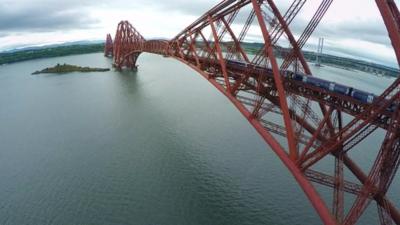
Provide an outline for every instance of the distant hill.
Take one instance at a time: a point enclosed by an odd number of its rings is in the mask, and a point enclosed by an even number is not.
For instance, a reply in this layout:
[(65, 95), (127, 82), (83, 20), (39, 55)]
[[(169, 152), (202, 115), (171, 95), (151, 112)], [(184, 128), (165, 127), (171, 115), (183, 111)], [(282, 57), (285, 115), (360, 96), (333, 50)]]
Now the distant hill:
[(41, 45), (33, 46), (21, 47), (10, 49), (11, 50), (0, 51), (0, 55), (2, 53), (12, 53), (22, 51), (34, 50), (38, 50), (48, 48), (53, 48), (66, 46), (83, 45), (87, 45), (100, 44), (104, 43), (104, 41), (100, 41), (98, 40), (96, 41), (80, 41), (68, 42), (53, 44)]
[(5, 64), (35, 59), (65, 56), (71, 55), (92, 53), (97, 52), (102, 52), (104, 49), (104, 43), (98, 43), (92, 44), (94, 43), (80, 42), (76, 42), (72, 43), (68, 43), (46, 46), (32, 47), (14, 50), (0, 53), (0, 65)]
[[(16, 49), (0, 53), (0, 65), (34, 59), (43, 58), (65, 56), (69, 55), (93, 53), (96, 52), (102, 52), (104, 49), (104, 42), (100, 41), (79, 41), (77, 42), (72, 42), (43, 46), (39, 46)], [(322, 64), (340, 67), (346, 69), (350, 69), (362, 71), (369, 73), (387, 76), (397, 77), (400, 73), (398, 69), (378, 64), (355, 59), (336, 56), (332, 55), (324, 54), (319, 58)], [(263, 47), (263, 43), (253, 43), (243, 42), (242, 45), (246, 52), (252, 54), (256, 54)], [(302, 51), (307, 61), (315, 63), (317, 54), (315, 52), (307, 51)], [(289, 53), (290, 49), (278, 47), (274, 49), (277, 56), (283, 58)], [(225, 50), (226, 46), (232, 44), (231, 42), (226, 42), (222, 44)], [(200, 46), (203, 44), (199, 43), (197, 44)]]

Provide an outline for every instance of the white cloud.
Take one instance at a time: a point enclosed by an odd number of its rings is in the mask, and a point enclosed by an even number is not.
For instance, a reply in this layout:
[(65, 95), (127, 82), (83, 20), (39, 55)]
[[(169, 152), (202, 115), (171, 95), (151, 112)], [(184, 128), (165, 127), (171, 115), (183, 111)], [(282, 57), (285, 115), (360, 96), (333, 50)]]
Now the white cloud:
[[(159, 1), (137, 0), (116, 0), (112, 1), (100, 0), (96, 1), (82, 0), (59, 1), (55, 0), (0, 0), (0, 28), (0, 50), (20, 45), (38, 44), (82, 40), (103, 40), (106, 33), (114, 33), (119, 20), (128, 20), (146, 37), (151, 38), (156, 37), (171, 38), (208, 10), (221, 1), (219, 0), (181, 0)], [(332, 52), (336, 54), (347, 55), (396, 66), (396, 60), (380, 15), (374, 1), (356, 0), (335, 0), (313, 36), (306, 47), (311, 51), (318, 37), (324, 37), (326, 41), (326, 52)], [(291, 26), (294, 33), (298, 38), (302, 30), (306, 25), (306, 21), (310, 19), (322, 0), (309, 0)], [(287, 0), (275, 0), (278, 6), (283, 12), (289, 5)], [(249, 38), (257, 42), (257, 37), (260, 33), (257, 28), (251, 28)], [(1, 15), (5, 15), (13, 20), (1, 20)]]

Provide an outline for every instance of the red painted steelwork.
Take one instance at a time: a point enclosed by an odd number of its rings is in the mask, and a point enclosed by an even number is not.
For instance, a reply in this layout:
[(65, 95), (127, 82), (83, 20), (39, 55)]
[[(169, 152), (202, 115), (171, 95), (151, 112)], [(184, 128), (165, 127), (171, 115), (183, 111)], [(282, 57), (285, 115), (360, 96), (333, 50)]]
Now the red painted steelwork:
[[(304, 76), (311, 75), (311, 70), (305, 59), (301, 50), (322, 19), (333, 0), (323, 0), (297, 41), (289, 27), (307, 0), (294, 0), (285, 13), (281, 13), (273, 0), (223, 0), (181, 32), (171, 40), (147, 40), (127, 21), (120, 21), (113, 43), (110, 35), (106, 35), (105, 56), (113, 54), (115, 68), (137, 69), (136, 60), (142, 52), (152, 53), (174, 58), (188, 65), (200, 74), (229, 99), (256, 130), (288, 169), (304, 192), (324, 224), (356, 224), (371, 202), (376, 202), (378, 209), (379, 221), (383, 224), (400, 223), (400, 212), (387, 195), (400, 164), (400, 77), (372, 103), (367, 103), (346, 95), (284, 76), (289, 68), (298, 73), (304, 72)], [(375, 0), (387, 29), (395, 54), (400, 65), (400, 14), (394, 0)], [(375, 134), (378, 131), (386, 133), (381, 145), (376, 148), (376, 159), (371, 166), (360, 165), (346, 153), (359, 147), (361, 142)], [(255, 57), (246, 52), (246, 39), (251, 27), (259, 31), (263, 43)], [(327, 208), (326, 200), (320, 197), (313, 183), (317, 183), (332, 189), (331, 211)], [(313, 166), (330, 159), (334, 160), (332, 174), (320, 171)], [(346, 179), (344, 169), (348, 169), (357, 180)], [(238, 17), (247, 18), (244, 24), (235, 24)], [(352, 203), (351, 208), (345, 212), (345, 200)], [(288, 44), (288, 49), (278, 45), (282, 41)], [(342, 118), (344, 114), (351, 120), (346, 124)], [(355, 200), (344, 194), (346, 192), (356, 196)], [(281, 55), (284, 60), (277, 60), (276, 55)], [(248, 13), (244, 17), (238, 13)], [(243, 27), (237, 32), (239, 25)]]
[(107, 57), (112, 57), (113, 55), (113, 43), (112, 38), (110, 34), (107, 34), (105, 45), (104, 51), (104, 55)]

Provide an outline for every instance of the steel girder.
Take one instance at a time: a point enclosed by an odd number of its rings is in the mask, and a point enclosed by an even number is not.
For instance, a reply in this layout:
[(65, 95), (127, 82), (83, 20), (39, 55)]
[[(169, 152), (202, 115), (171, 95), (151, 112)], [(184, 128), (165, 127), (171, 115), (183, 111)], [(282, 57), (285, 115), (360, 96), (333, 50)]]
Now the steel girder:
[[(290, 25), (307, 0), (293, 0), (286, 12), (282, 13), (272, 0), (224, 0), (206, 13), (170, 40), (147, 40), (127, 21), (120, 22), (113, 42), (108, 34), (105, 49), (106, 56), (113, 52), (115, 67), (119, 69), (126, 68), (135, 69), (137, 59), (142, 52), (152, 53), (172, 57), (188, 65), (204, 77), (231, 101), (262, 137), (292, 174), (325, 224), (356, 224), (370, 202), (375, 201), (378, 207), (379, 221), (383, 224), (400, 223), (400, 212), (386, 195), (400, 165), (400, 77), (379, 96), (378, 100), (370, 104), (361, 102), (353, 98), (284, 77), (283, 72), (288, 69), (313, 76), (301, 50), (331, 5), (332, 0), (323, 0), (297, 41), (290, 29)], [(387, 29), (395, 54), (400, 65), (400, 14), (394, 0), (375, 0)], [(378, 131), (387, 133), (376, 151), (376, 158), (369, 170), (349, 157), (348, 152), (356, 149), (362, 141), (372, 136)], [(263, 44), (254, 56), (245, 51), (246, 39), (250, 34), (251, 27), (258, 30), (258, 34), (262, 36)], [(312, 183), (318, 183), (333, 189), (333, 202), (331, 211), (324, 200), (318, 193)], [(334, 160), (334, 171), (332, 175), (315, 170), (314, 165), (324, 160), (330, 155)], [(345, 198), (344, 191), (357, 196), (346, 213), (344, 209)], [(351, 181), (345, 179), (344, 169), (350, 171), (357, 180)], [(244, 24), (235, 22), (239, 14), (247, 18)], [(282, 60), (277, 60), (277, 52), (285, 52)], [(343, 115), (351, 119), (346, 124), (343, 119)], [(282, 41), (290, 47), (285, 48), (281, 46)], [(270, 121), (278, 116), (282, 121)], [(276, 134), (287, 138), (283, 139), (277, 138)]]

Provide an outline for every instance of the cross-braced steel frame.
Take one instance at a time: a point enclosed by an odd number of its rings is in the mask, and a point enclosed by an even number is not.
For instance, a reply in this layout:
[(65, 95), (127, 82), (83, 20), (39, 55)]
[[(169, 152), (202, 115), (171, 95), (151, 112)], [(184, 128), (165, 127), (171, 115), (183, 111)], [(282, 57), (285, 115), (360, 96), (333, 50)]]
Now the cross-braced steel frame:
[[(231, 101), (262, 137), (292, 174), (325, 224), (355, 224), (372, 201), (376, 203), (381, 224), (400, 224), (400, 213), (387, 194), (400, 164), (400, 78), (396, 79), (373, 103), (366, 103), (345, 95), (314, 86), (282, 76), (288, 70), (312, 76), (312, 72), (301, 50), (329, 8), (333, 0), (321, 0), (318, 8), (298, 38), (292, 33), (290, 26), (305, 4), (307, 0), (292, 0), (290, 6), (283, 12), (276, 6), (273, 0), (224, 0), (203, 15), (171, 40), (147, 40), (127, 21), (120, 22), (113, 42), (108, 35), (104, 54), (114, 56), (114, 66), (119, 69), (126, 68), (135, 69), (138, 56), (143, 52), (152, 53), (172, 57), (188, 65), (204, 77)], [(382, 17), (399, 64), (400, 64), (400, 14), (394, 0), (374, 0)], [(261, 48), (252, 54), (245, 50), (245, 40), (255, 32), (261, 36), (263, 41)], [(375, 160), (367, 167), (351, 157), (349, 153), (356, 150), (359, 155), (368, 150), (376, 154)], [(325, 200), (317, 192), (314, 182), (332, 189), (333, 196), (330, 210)], [(362, 149), (360, 144), (377, 133), (384, 134), (380, 144), (369, 149)], [(317, 165), (330, 159), (334, 160), (332, 173), (320, 171)], [(345, 204), (350, 204), (349, 210), (345, 210)], [(348, 192), (353, 198), (345, 198)], [(237, 17), (246, 19), (241, 21)]]

